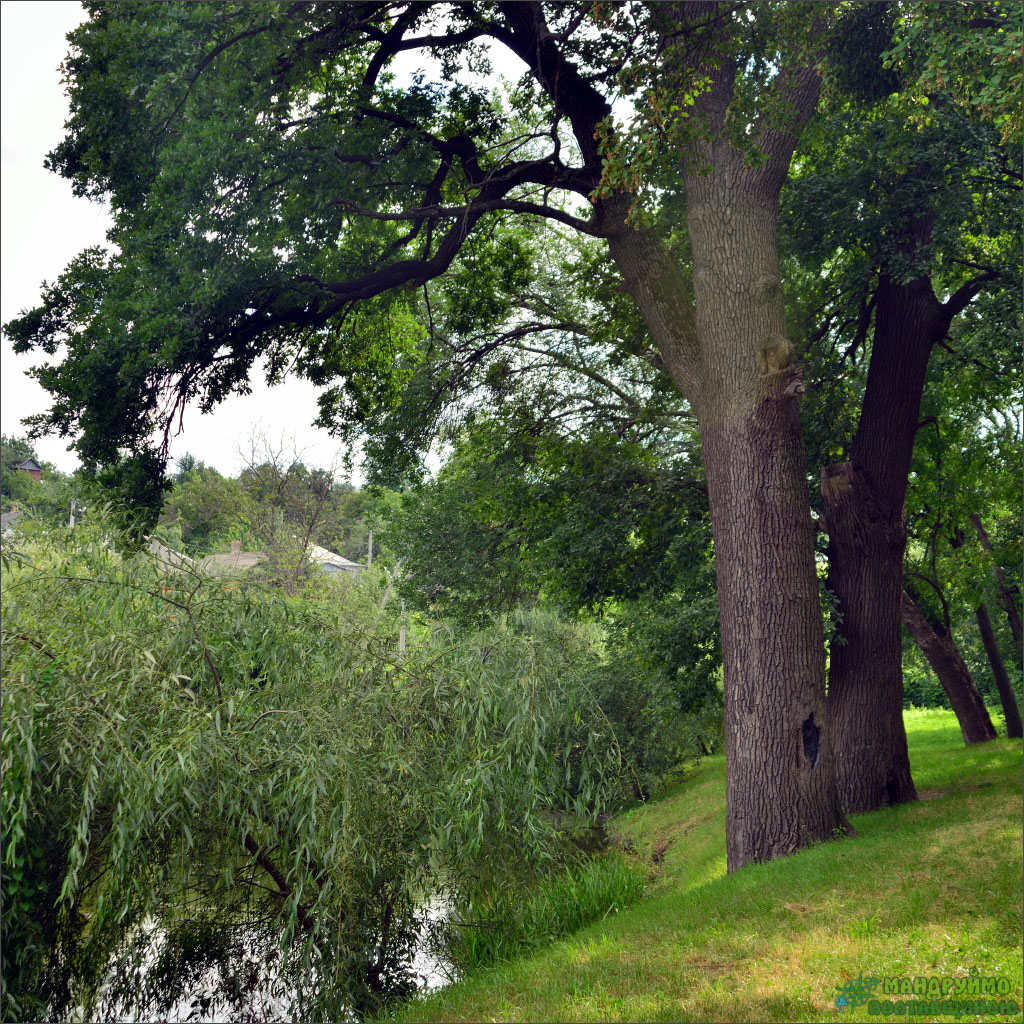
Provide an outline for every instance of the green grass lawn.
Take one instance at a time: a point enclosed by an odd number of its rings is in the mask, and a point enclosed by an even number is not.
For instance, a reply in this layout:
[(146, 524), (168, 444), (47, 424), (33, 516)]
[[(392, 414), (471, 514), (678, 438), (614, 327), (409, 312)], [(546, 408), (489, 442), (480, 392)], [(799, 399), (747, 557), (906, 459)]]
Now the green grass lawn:
[[(858, 836), (812, 848), (792, 857), (725, 875), (725, 758), (706, 758), (687, 780), (656, 801), (630, 810), (613, 822), (616, 841), (649, 866), (650, 889), (642, 902), (523, 959), (476, 971), (459, 983), (403, 1006), (399, 1020), (413, 1021), (786, 1021), (877, 1020), (867, 1006), (837, 1011), (837, 987), (856, 977), (958, 977), (976, 968), (983, 977), (1004, 976), (1012, 980), (1011, 999), (1022, 1005), (1022, 823), (1021, 742), (1002, 740), (965, 749), (952, 713), (916, 710), (905, 715), (919, 802), (852, 817)], [(1022, 1020), (1016, 1016), (944, 1016), (943, 1020)]]

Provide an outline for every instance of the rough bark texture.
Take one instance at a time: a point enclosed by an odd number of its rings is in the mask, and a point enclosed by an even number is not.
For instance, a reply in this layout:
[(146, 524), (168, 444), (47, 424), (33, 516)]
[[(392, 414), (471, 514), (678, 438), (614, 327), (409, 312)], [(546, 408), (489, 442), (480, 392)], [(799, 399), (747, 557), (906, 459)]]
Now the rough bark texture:
[(976, 608), (976, 616), (979, 628), (999, 694), (1004, 714), (1008, 738), (1021, 738), (1023, 734), (1020, 710), (994, 632), (987, 607), (983, 602)]
[[(993, 558), (992, 573), (999, 587), (999, 602), (1006, 612), (1014, 639), (1016, 659), (1019, 666), (1022, 661), (1022, 630), (1021, 617), (1018, 608), (1019, 593), (1009, 585), (1002, 567)], [(993, 551), (991, 543), (980, 517), (976, 514), (971, 514), (969, 518), (974, 526), (980, 542), (985, 550), (991, 555)]]
[(823, 635), (813, 568), (813, 537), (805, 490), (804, 455), (795, 399), (785, 397), (766, 400), (742, 421), (728, 421), (701, 429), (713, 521), (725, 680), (725, 740), (727, 764), (727, 852), (729, 869), (790, 853), (809, 843), (846, 830), (831, 765), (832, 753), (825, 706)]
[(835, 751), (837, 783), (843, 808), (852, 814), (917, 798), (911, 776), (903, 718), (902, 648), (899, 613), (905, 535), (902, 506), (894, 506), (879, 495), (864, 474), (848, 462), (822, 469), (821, 486), (823, 516), (829, 536), (829, 583), (843, 617), (836, 642), (831, 645), (828, 702), (830, 720), (836, 736)]
[[(693, 299), (667, 250), (644, 230), (627, 227), (607, 233), (611, 253), (645, 318), (668, 369), (698, 415), (714, 533), (724, 672), (727, 773), (727, 846), (729, 870), (782, 855), (849, 830), (836, 790), (825, 698), (824, 653), (798, 396), (803, 389), (785, 332), (784, 303), (777, 256), (777, 202), (796, 139), (789, 131), (764, 127), (755, 141), (766, 160), (754, 168), (727, 141), (724, 118), (733, 92), (736, 68), (727, 60), (706, 68), (712, 86), (695, 105), (709, 132), (681, 152), (693, 262)], [(777, 82), (795, 112), (790, 127), (794, 132), (813, 109), (821, 83), (816, 72), (808, 69), (780, 73)], [(699, 3), (673, 7), (685, 34), (687, 18), (709, 19), (718, 7)]]
[(933, 625), (910, 595), (905, 590), (902, 596), (902, 613), (904, 622), (940, 680), (960, 725), (966, 745), (996, 739), (996, 733), (977, 687), (952, 638), (941, 625)]

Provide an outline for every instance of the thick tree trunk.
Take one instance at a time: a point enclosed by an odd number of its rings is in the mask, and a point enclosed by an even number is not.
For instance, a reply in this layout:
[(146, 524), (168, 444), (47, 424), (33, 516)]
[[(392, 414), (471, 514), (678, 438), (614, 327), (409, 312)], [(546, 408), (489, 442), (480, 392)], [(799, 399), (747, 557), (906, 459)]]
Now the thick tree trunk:
[(866, 478), (848, 462), (822, 469), (821, 486), (824, 519), (830, 539), (828, 584), (836, 596), (842, 620), (830, 652), (828, 707), (834, 736), (837, 783), (844, 810), (852, 814), (917, 798), (911, 775), (903, 717), (900, 606), (905, 535), (902, 509), (881, 500)]
[(824, 651), (803, 440), (799, 422), (800, 378), (785, 337), (784, 308), (777, 268), (775, 206), (758, 195), (743, 195), (742, 180), (723, 176), (687, 180), (688, 218), (693, 255), (698, 327), (711, 369), (695, 406), (699, 418), (714, 535), (725, 687), (725, 737), (727, 764), (727, 852), (729, 869), (783, 855), (847, 829), (835, 783), (831, 733), (826, 713)]
[(940, 680), (958, 720), (966, 745), (996, 739), (996, 733), (977, 687), (952, 638), (942, 627), (935, 628), (909, 594), (905, 590), (902, 596), (902, 613), (904, 622)]
[[(693, 255), (693, 301), (669, 251), (648, 231), (624, 225), (606, 231), (611, 252), (669, 370), (698, 415), (714, 533), (724, 671), (727, 796), (726, 838), (729, 870), (782, 855), (848, 830), (836, 790), (825, 698), (824, 653), (798, 396), (803, 389), (785, 333), (784, 302), (778, 267), (776, 225), (779, 192), (795, 145), (794, 131), (813, 111), (821, 82), (814, 68), (781, 71), (775, 84), (791, 111), (788, 131), (763, 128), (755, 141), (766, 159), (756, 168), (730, 144), (724, 123), (735, 84), (736, 67), (727, 58), (707, 66), (711, 87), (694, 105), (709, 131), (681, 154), (687, 194), (687, 219)], [(708, 26), (722, 9), (713, 4), (687, 3), (671, 7), (685, 41), (692, 18)]]
[(806, 493), (803, 447), (796, 400), (785, 397), (764, 403), (743, 420), (704, 426), (701, 431), (713, 521), (725, 684), (725, 740), (727, 764), (727, 853), (729, 869), (791, 853), (812, 841), (825, 839), (846, 828), (832, 770), (832, 752), (825, 705), (823, 636), (813, 561), (813, 538)]
[[(999, 602), (1006, 612), (1010, 624), (1015, 646), (1016, 659), (1019, 666), (1022, 662), (1022, 651), (1024, 647), (1022, 643), (1022, 630), (1021, 617), (1018, 608), (1019, 592), (1008, 584), (1003, 568), (993, 558), (992, 573), (999, 587)], [(972, 513), (969, 517), (974, 526), (980, 542), (985, 550), (992, 556), (993, 552), (991, 543), (980, 517)]]
[(987, 607), (983, 602), (976, 608), (976, 616), (979, 628), (1000, 697), (1005, 720), (1008, 738), (1021, 738), (1024, 734), (1020, 712), (1008, 673), (1000, 651), (992, 625)]
[[(911, 457), (930, 352), (948, 324), (928, 278), (901, 284), (882, 274), (876, 295), (874, 336), (864, 400), (848, 462), (821, 469), (822, 516), (829, 539), (829, 588), (834, 592), (842, 619), (830, 655), (828, 701), (836, 742), (837, 781), (845, 810), (856, 813), (915, 799), (902, 714), (903, 691), (900, 599), (905, 536), (903, 510)], [(927, 221), (908, 230), (905, 246), (912, 250), (929, 235)]]

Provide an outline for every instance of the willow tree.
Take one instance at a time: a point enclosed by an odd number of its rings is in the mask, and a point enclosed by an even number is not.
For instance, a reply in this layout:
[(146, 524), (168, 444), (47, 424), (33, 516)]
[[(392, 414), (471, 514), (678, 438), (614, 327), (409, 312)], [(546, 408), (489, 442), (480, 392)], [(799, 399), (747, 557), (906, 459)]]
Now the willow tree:
[(396, 631), (363, 588), (361, 600), (296, 600), (244, 579), (227, 587), (188, 564), (175, 566), (146, 552), (130, 558), (115, 549), (116, 525), (98, 513), (71, 531), (26, 531), (14, 549), (5, 542), (2, 584), (2, 901), (0, 1015), (4, 1021), (165, 1019), (197, 988), (193, 1017), (217, 1002), (235, 1019), (340, 1020), (381, 1013), (385, 1000), (411, 994), (413, 958), (430, 898), (466, 905), (479, 890), (480, 876), (499, 878), (552, 861), (560, 841), (552, 820), (591, 822), (627, 783), (610, 729), (583, 680), (595, 665), (590, 642), (571, 627), (537, 623), (527, 635), (502, 627), (453, 637), (445, 628), (419, 639), (396, 657)]
[[(326, 423), (355, 422), (402, 391), (395, 356), (424, 345), (416, 294), (428, 281), (462, 266), (477, 274), (481, 294), (495, 274), (523, 272), (522, 256), (491, 232), (502, 217), (547, 218), (604, 241), (676, 384), (699, 418), (714, 530), (724, 659), (728, 788), (727, 845), (730, 868), (781, 855), (844, 830), (825, 712), (825, 670), (798, 399), (802, 386), (786, 334), (776, 241), (778, 198), (798, 135), (816, 107), (831, 6), (760, 3), (523, 3), (179, 4), (92, 4), (65, 66), (73, 107), (67, 135), (50, 160), (82, 195), (110, 198), (113, 216), (110, 251), (89, 250), (46, 292), (42, 304), (7, 327), (21, 349), (66, 350), (63, 360), (36, 373), (55, 401), (39, 424), (73, 436), (86, 463), (111, 466), (136, 488), (162, 469), (168, 434), (191, 400), (207, 408), (246, 385), (258, 359), (273, 379), (291, 367), (325, 388), (320, 410)], [(692, 267), (675, 260), (668, 235), (648, 223), (635, 191), (650, 182), (685, 195)], [(516, 61), (524, 75), (500, 104), (486, 74), (498, 52)], [(616, 130), (611, 104), (624, 85), (640, 93), (632, 133)]]

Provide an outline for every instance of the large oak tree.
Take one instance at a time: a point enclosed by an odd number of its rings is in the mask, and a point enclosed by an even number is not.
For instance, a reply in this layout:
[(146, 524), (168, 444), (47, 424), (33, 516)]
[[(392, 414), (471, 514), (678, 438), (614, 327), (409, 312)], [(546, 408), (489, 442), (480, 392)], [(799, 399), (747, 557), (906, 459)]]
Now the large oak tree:
[[(998, 110), (1011, 89), (993, 86), (1020, 33), (1020, 9), (993, 3), (977, 25), (972, 5), (905, 9), (902, 24), (896, 4), (856, 6), (849, 15), (841, 86), (830, 98), (831, 115), (787, 195), (787, 222), (822, 302), (814, 311), (817, 340), (836, 357), (818, 352), (836, 376), (853, 373), (867, 353), (855, 428), (835, 444), (821, 469), (822, 525), (828, 535), (829, 579), (842, 619), (830, 661), (828, 713), (837, 737), (836, 771), (844, 809), (859, 812), (915, 798), (904, 729), (901, 648), (902, 567), (906, 538), (904, 507), (926, 376), (935, 349), (949, 348), (953, 333), (990, 365), (982, 388), (994, 392), (1003, 360), (993, 358), (993, 336), (1015, 355), (1020, 329), (1017, 302), (995, 301), (1017, 291), (1020, 274), (1020, 155), (1008, 135), (1019, 134), (1013, 123), (962, 99), (983, 94)], [(950, 79), (949, 35), (970, 30), (973, 46), (990, 51), (996, 65), (974, 73), (973, 81), (923, 90), (916, 81), (926, 68), (940, 67)], [(897, 68), (883, 66), (886, 48), (897, 51), (910, 38), (915, 53)], [(945, 369), (968, 388), (969, 351)], [(971, 308), (988, 296), (988, 339), (977, 330), (982, 317)], [(953, 704), (974, 708), (981, 702), (966, 683)], [(842, 431), (842, 416), (816, 427), (834, 436)], [(826, 401), (834, 411), (843, 389), (835, 389)]]
[[(414, 290), (454, 267), (516, 266), (516, 253), (498, 251), (488, 229), (502, 216), (544, 217), (604, 240), (673, 380), (698, 416), (714, 532), (725, 680), (729, 867), (769, 859), (846, 830), (835, 781), (825, 703), (825, 668), (798, 397), (803, 387), (786, 332), (776, 239), (778, 199), (796, 141), (817, 103), (831, 6), (763, 3), (599, 4), (597, 3), (93, 4), (66, 64), (73, 108), (67, 136), (50, 161), (84, 195), (110, 198), (114, 220), (110, 251), (88, 250), (47, 292), (41, 305), (7, 327), (20, 348), (67, 349), (61, 362), (37, 372), (55, 402), (40, 424), (75, 436), (83, 459), (140, 488), (162, 467), (164, 442), (191, 399), (208, 408), (245, 384), (259, 359), (273, 379), (292, 367), (326, 386), (325, 415), (357, 420), (402, 390), (393, 356), (417, 343)], [(684, 195), (692, 265), (682, 267), (629, 192), (659, 165)], [(513, 54), (526, 72), (503, 107), (479, 73), (488, 70), (488, 46)], [(633, 137), (614, 130), (611, 107), (625, 74), (643, 92)]]

